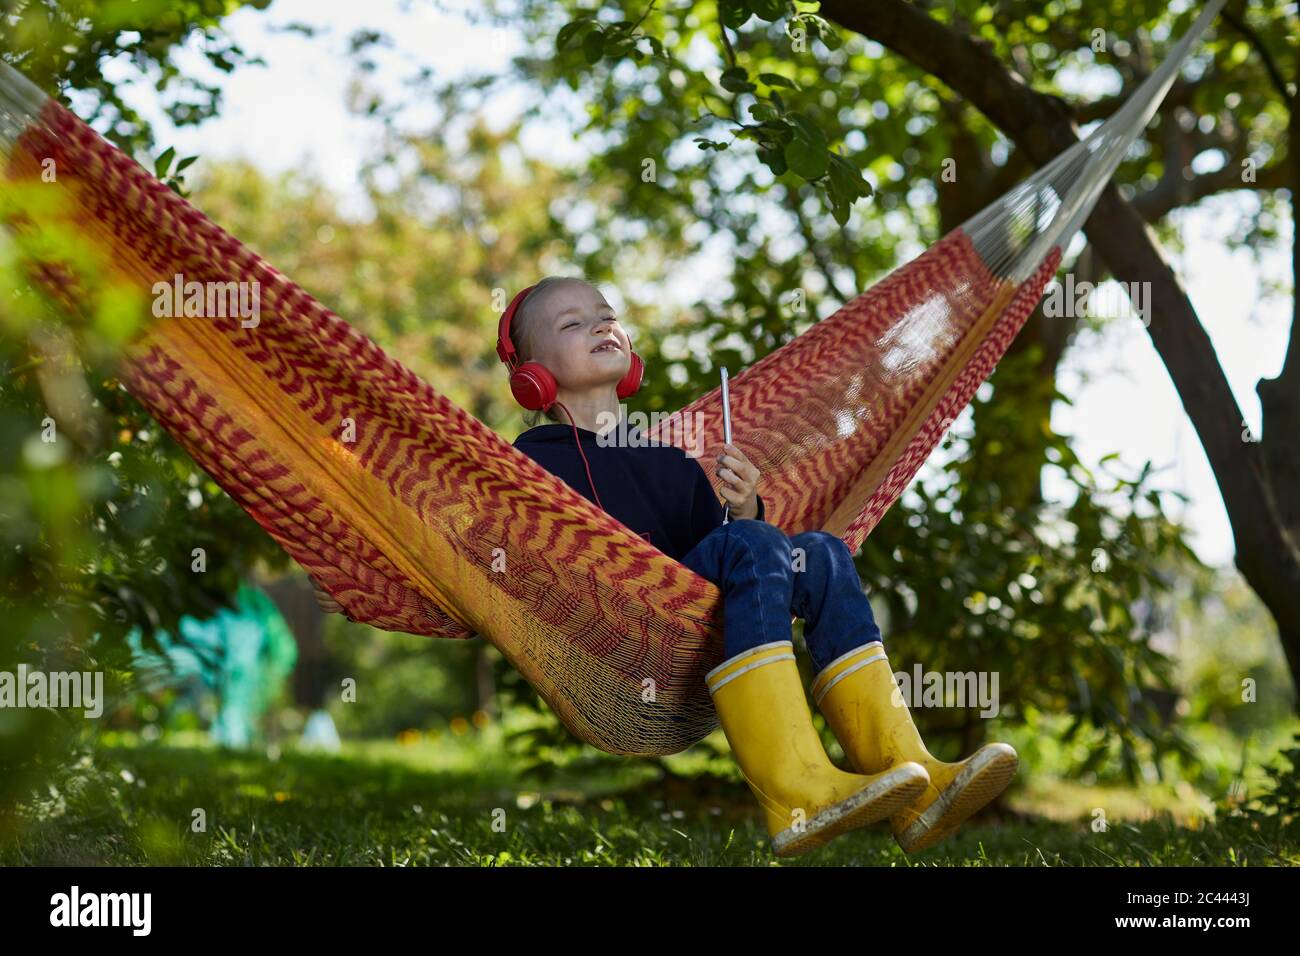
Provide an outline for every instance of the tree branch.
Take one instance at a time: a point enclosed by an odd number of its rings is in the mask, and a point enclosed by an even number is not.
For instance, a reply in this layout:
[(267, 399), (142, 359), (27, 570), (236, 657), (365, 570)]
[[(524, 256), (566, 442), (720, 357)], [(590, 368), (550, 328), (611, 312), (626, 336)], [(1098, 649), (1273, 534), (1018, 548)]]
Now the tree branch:
[(1258, 171), (1254, 182), (1242, 182), (1240, 166), (1235, 164), (1242, 157), (1233, 157), (1220, 170), (1198, 175), (1189, 180), (1177, 178), (1162, 178), (1160, 184), (1130, 201), (1147, 222), (1154, 223), (1179, 206), (1193, 204), (1212, 195), (1239, 189), (1265, 191), (1289, 187), (1289, 171), (1284, 163), (1273, 164)]
[(1289, 88), (1287, 83), (1270, 52), (1257, 32), (1231, 10), (1225, 7), (1220, 15), (1246, 38), (1259, 55), (1272, 84), (1279, 92), (1285, 106), (1293, 113), (1293, 101), (1295, 96)]

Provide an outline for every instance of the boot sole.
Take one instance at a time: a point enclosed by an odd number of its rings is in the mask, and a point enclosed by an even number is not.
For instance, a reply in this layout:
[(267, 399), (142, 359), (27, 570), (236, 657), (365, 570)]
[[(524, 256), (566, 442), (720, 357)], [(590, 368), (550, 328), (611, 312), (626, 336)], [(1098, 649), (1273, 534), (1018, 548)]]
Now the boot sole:
[(920, 817), (896, 836), (896, 840), (905, 853), (917, 853), (929, 848), (951, 835), (960, 824), (1003, 792), (1014, 777), (1018, 768), (1018, 756), (1013, 748), (1003, 743), (988, 744), (975, 754), (954, 780)]
[(772, 850), (780, 857), (796, 856), (816, 849), (844, 832), (884, 820), (910, 805), (923, 793), (929, 782), (928, 774), (920, 764), (910, 762), (899, 765), (857, 793), (817, 813), (807, 821), (801, 832), (789, 827), (771, 838)]

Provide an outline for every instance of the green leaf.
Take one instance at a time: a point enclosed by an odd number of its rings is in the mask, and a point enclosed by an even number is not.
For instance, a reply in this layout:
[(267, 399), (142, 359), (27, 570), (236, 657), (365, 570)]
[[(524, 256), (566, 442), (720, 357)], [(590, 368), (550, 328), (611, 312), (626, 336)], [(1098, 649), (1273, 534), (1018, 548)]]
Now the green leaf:
[(786, 172), (788, 168), (782, 149), (761, 149), (757, 151), (759, 159), (763, 162), (770, 168), (774, 175), (779, 176)]
[(719, 16), (723, 25), (736, 29), (742, 26), (751, 17), (751, 12), (747, 4), (741, 0), (719, 0), (718, 6)]
[(787, 13), (787, 6), (784, 0), (750, 0), (749, 5), (753, 13), (763, 20), (774, 22), (782, 18)]
[(768, 72), (763, 72), (758, 75), (759, 81), (770, 86), (788, 88), (797, 90), (800, 89), (799, 85), (794, 81), (782, 75)]
[(735, 93), (753, 92), (757, 87), (748, 80), (748, 74), (745, 68), (737, 66), (724, 70), (720, 77), (720, 84), (725, 90)]
[(846, 225), (851, 211), (851, 206), (842, 200), (832, 196), (832, 213), (833, 217), (840, 226)]
[(827, 173), (830, 155), (825, 148), (808, 142), (805, 138), (798, 136), (784, 147), (784, 156), (789, 168), (805, 179), (816, 180)]
[(855, 166), (843, 157), (836, 154), (831, 154), (829, 171), (832, 188), (839, 188), (847, 198), (850, 204), (857, 198), (868, 196), (872, 194), (872, 188)]
[(830, 158), (828, 187), (833, 216), (840, 225), (845, 225), (851, 212), (852, 205), (857, 199), (872, 194), (870, 184), (862, 177), (860, 171), (845, 159), (837, 154), (829, 154)]
[(825, 151), (827, 144), (825, 135), (818, 126), (802, 113), (793, 111), (788, 114), (788, 118), (796, 130), (796, 138), (801, 138), (809, 145)]
[(596, 25), (592, 19), (583, 17), (573, 21), (561, 28), (556, 37), (556, 49), (561, 52), (576, 47), (587, 33)]
[(828, 49), (833, 50), (839, 49), (843, 45), (843, 41), (829, 22), (823, 18), (815, 15), (807, 15), (805, 19), (809, 28), (810, 35), (820, 38), (822, 42)]
[(155, 173), (157, 177), (162, 178), (166, 176), (172, 161), (175, 156), (175, 147), (169, 147), (159, 156), (155, 162)]
[(605, 44), (604, 56), (613, 59), (621, 58), (630, 54), (635, 48), (636, 39), (626, 36), (618, 36)]
[(583, 52), (587, 62), (594, 65), (601, 59), (604, 53), (605, 35), (598, 30), (593, 30), (584, 37), (582, 43)]

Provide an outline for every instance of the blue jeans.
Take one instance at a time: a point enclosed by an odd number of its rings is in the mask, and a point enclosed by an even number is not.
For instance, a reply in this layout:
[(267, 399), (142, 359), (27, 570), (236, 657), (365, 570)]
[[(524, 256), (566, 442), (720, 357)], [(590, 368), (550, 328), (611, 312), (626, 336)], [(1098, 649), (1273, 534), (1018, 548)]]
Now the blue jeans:
[[(682, 558), (682, 564), (719, 586), (724, 596), (724, 661), (761, 644), (792, 640), (791, 615), (803, 618), (805, 641), (816, 673), (851, 649), (883, 640), (846, 543), (829, 532), (811, 531), (789, 536), (768, 522), (738, 518), (713, 530)], [(802, 570), (795, 570), (796, 549), (802, 549)]]

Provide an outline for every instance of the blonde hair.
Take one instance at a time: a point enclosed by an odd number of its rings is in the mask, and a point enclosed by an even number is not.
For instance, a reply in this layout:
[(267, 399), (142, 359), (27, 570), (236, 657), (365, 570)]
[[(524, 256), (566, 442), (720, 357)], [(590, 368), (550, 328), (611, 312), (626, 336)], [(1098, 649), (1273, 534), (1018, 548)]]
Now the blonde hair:
[[(532, 335), (536, 321), (535, 313), (538, 307), (538, 294), (550, 286), (563, 282), (576, 281), (592, 285), (584, 276), (549, 275), (539, 280), (520, 305), (511, 323), (511, 338), (514, 343), (521, 364), (530, 360), (532, 356)], [(553, 405), (546, 411), (528, 410), (523, 413), (524, 424), (530, 428), (542, 423), (543, 419), (567, 425), (568, 421), (558, 406)]]

